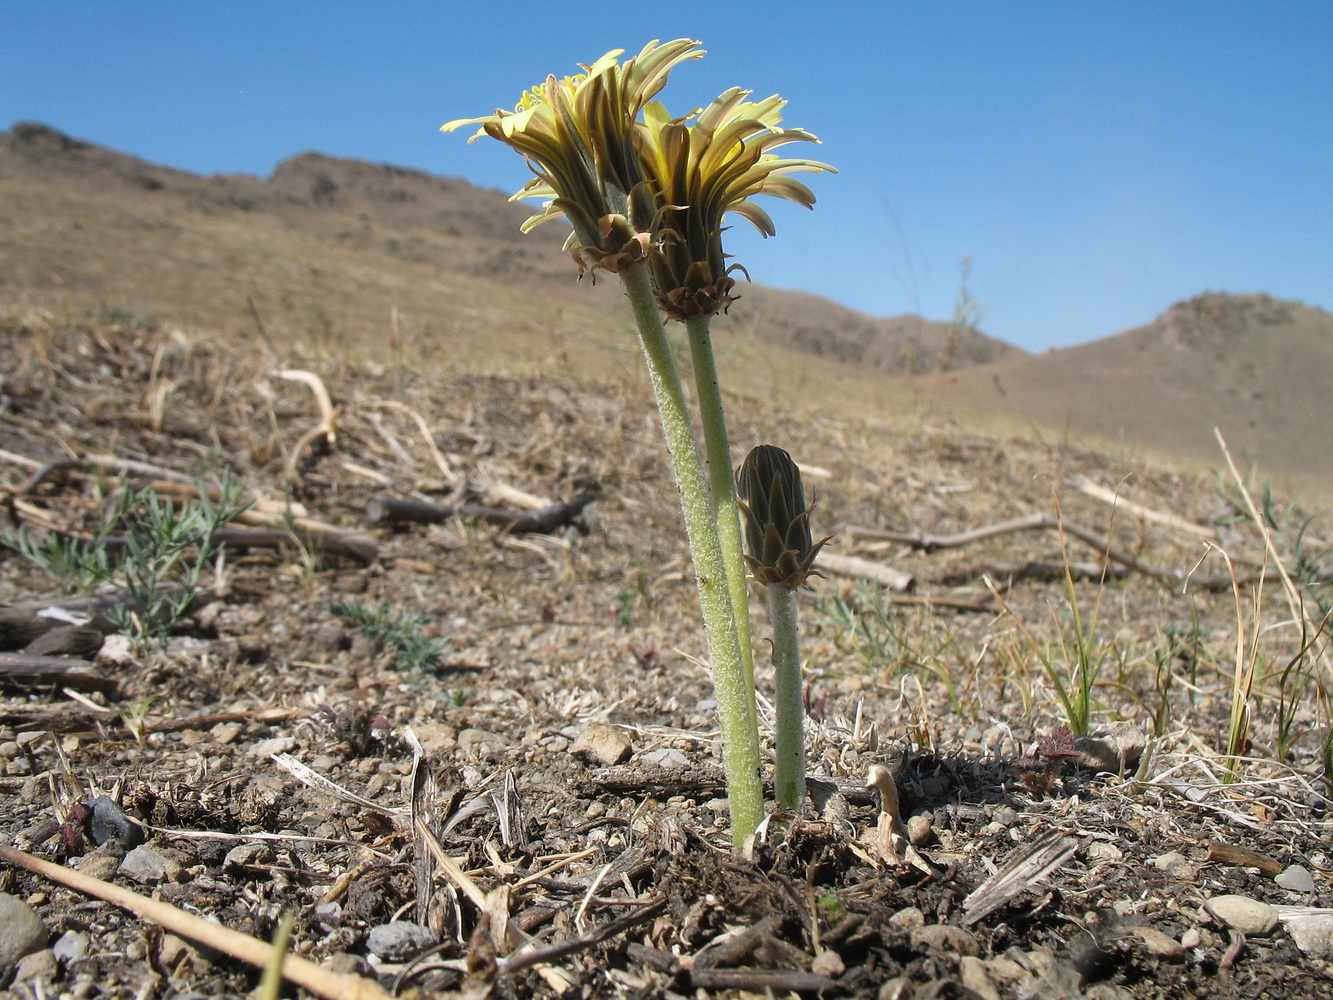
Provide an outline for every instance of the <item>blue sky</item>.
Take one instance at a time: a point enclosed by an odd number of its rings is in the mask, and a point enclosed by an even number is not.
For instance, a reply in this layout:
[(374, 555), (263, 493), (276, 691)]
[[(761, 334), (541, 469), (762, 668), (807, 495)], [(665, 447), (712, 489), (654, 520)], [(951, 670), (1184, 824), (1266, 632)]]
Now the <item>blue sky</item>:
[(0, 3), (0, 129), (27, 119), (161, 163), (202, 173), (236, 171), (265, 175), (281, 160), (306, 149), (414, 167), (512, 191), (527, 179), (522, 161), (500, 145), (437, 132), (443, 121), (512, 106), (523, 88), (617, 47), (635, 51), (650, 38), (702, 39), (709, 55), (677, 69), (662, 96), (672, 110), (701, 105), (732, 84), (788, 98), (787, 124), (811, 130), (824, 141), (814, 154), (838, 167), (840, 174), (809, 179), (820, 201), (813, 212), (774, 202), (777, 238), (763, 242), (740, 220), (726, 244), (756, 280), (816, 292), (877, 316), (913, 312), (948, 319), (957, 295), (960, 258), (972, 257), (970, 285), (988, 333), (1033, 350), (1089, 340), (1147, 322), (1173, 302), (1205, 291), (1264, 292), (1333, 309), (1333, 2), (979, 0), (861, 3), (472, 3), (8, 0)]

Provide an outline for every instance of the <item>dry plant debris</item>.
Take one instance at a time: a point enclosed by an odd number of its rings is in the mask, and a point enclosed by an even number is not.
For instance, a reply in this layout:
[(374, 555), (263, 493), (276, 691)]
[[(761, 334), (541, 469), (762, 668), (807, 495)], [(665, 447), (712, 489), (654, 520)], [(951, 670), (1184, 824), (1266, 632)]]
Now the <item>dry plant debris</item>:
[[(919, 412), (888, 428), (735, 407), (737, 441), (762, 440), (776, 429), (830, 473), (820, 484), (822, 524), (843, 525), (837, 551), (911, 576), (910, 593), (855, 577), (812, 579), (803, 634), (810, 802), (803, 815), (773, 815), (742, 857), (730, 851), (707, 678), (664, 455), (642, 383), (424, 375), (301, 357), (224, 352), (186, 339), (32, 315), (0, 323), (0, 351), (16, 361), (0, 387), (0, 477), (8, 528), (86, 533), (119, 485), (205, 482), (227, 466), (264, 522), (237, 526), (282, 534), (282, 543), (225, 546), (200, 599), (164, 649), (125, 650), (104, 611), (116, 594), (75, 595), (12, 548), (0, 549), (0, 641), (8, 655), (85, 661), (102, 686), (47, 676), (0, 677), (0, 834), (7, 843), (0, 893), (38, 918), (49, 940), (0, 946), (6, 988), (17, 996), (241, 995), (257, 984), (260, 970), (29, 870), (13, 850), (198, 915), (264, 945), (291, 913), (293, 956), (371, 989), (448, 996), (779, 996), (1308, 997), (1333, 995), (1326, 920), (1330, 894), (1325, 642), (1320, 629), (1325, 526), (1269, 497), (1266, 539), (1228, 478), (1162, 468), (1074, 447), (972, 437)], [(337, 617), (332, 607), (404, 617), (439, 654), (428, 666), (403, 666), (397, 648)], [(572, 518), (536, 535), (459, 512), (468, 503), (521, 516), (544, 505), (579, 504)], [(1067, 678), (1089, 669), (1090, 734), (1073, 733), (1042, 658)], [(451, 511), (443, 520), (366, 517), (386, 495)], [(1304, 603), (1304, 635), (1278, 586), (1257, 584), (1272, 568), (1277, 551)], [(866, 774), (893, 767), (899, 813), (884, 823)], [(1241, 743), (1228, 745), (1237, 670), (1251, 678)], [(880, 830), (923, 863), (895, 864), (864, 846)], [(1238, 595), (1188, 584), (1227, 569), (1216, 548), (1236, 566)], [(1043, 563), (1064, 568), (1053, 582), (1020, 570)], [(1113, 507), (1089, 482), (1137, 504)], [(317, 545), (350, 535), (374, 547)], [(971, 533), (967, 545), (920, 545)], [(1030, 530), (976, 534), (1007, 522)], [(1075, 636), (1070, 595), (1084, 613)]]

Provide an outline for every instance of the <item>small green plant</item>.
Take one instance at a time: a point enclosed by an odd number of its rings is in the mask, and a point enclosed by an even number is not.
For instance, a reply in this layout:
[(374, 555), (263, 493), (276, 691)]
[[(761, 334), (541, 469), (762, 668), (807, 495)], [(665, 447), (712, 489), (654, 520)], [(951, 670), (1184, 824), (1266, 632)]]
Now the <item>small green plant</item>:
[(443, 654), (449, 643), (448, 639), (431, 639), (422, 634), (421, 627), (432, 622), (429, 616), (404, 612), (394, 612), (386, 602), (374, 608), (354, 603), (338, 602), (330, 605), (330, 613), (355, 628), (368, 638), (378, 641), (395, 650), (398, 665), (408, 671), (433, 672), (441, 666)]
[(216, 531), (248, 507), (231, 481), (226, 479), (216, 492), (203, 484), (197, 486), (198, 499), (178, 504), (148, 488), (124, 487), (92, 536), (83, 538), (51, 532), (44, 539), (34, 540), (24, 528), (6, 538), (5, 543), (71, 589), (84, 590), (106, 582), (124, 589), (132, 603), (118, 610), (113, 621), (142, 649), (153, 643), (164, 649), (168, 638), (201, 593), (201, 580), (217, 554)]
[(0, 538), (0, 542), (42, 570), (67, 593), (81, 593), (90, 590), (114, 574), (114, 567), (106, 543), (112, 525), (105, 520), (92, 538), (82, 538), (53, 530), (40, 534), (21, 528), (17, 531), (7, 530)]

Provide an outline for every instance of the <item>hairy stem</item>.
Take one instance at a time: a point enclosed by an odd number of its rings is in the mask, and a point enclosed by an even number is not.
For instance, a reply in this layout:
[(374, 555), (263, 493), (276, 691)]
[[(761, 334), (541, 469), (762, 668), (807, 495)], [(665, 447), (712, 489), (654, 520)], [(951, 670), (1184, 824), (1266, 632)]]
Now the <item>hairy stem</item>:
[(802, 678), (797, 625), (797, 589), (774, 582), (767, 587), (773, 635), (773, 653), (776, 678), (776, 750), (775, 797), (780, 808), (799, 812), (804, 800), (805, 766)]
[(718, 531), (748, 687), (751, 694), (749, 708), (751, 719), (755, 718), (754, 696), (754, 672), (746, 572), (743, 556), (743, 539), (732, 455), (724, 414), (719, 380), (711, 341), (709, 317), (700, 315), (691, 319), (686, 323), (698, 400), (711, 488), (717, 511)]
[(734, 843), (739, 848), (758, 825), (763, 813), (762, 786), (759, 773), (759, 749), (753, 709), (753, 683), (747, 676), (737, 630), (736, 617), (717, 525), (717, 513), (701, 460), (679, 376), (652, 290), (646, 264), (638, 263), (619, 272), (632, 307), (675, 474), (695, 570), (713, 674), (722, 738)]

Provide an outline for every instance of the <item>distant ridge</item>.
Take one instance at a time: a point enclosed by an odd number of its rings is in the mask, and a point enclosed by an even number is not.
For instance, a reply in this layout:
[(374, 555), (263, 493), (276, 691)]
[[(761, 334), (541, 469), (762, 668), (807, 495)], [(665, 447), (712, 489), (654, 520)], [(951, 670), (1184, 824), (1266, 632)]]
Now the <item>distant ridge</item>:
[(1012, 413), (1053, 428), (1065, 427), (1111, 439), (1148, 445), (1213, 463), (1222, 457), (1212, 429), (1218, 426), (1238, 459), (1257, 462), (1263, 469), (1333, 479), (1333, 457), (1326, 431), (1333, 421), (1333, 313), (1300, 303), (1275, 299), (1265, 294), (1230, 294), (1209, 292), (1175, 304), (1144, 326), (1082, 345), (1002, 361), (951, 375), (943, 391), (947, 398), (984, 410)]

